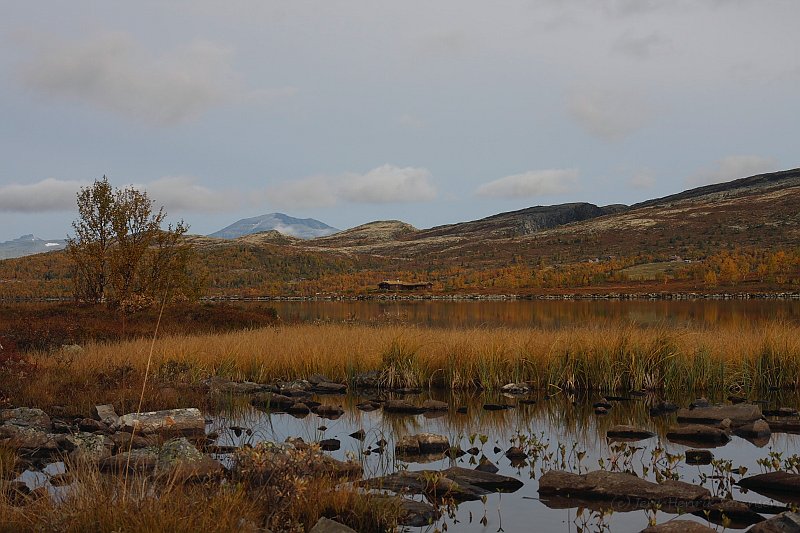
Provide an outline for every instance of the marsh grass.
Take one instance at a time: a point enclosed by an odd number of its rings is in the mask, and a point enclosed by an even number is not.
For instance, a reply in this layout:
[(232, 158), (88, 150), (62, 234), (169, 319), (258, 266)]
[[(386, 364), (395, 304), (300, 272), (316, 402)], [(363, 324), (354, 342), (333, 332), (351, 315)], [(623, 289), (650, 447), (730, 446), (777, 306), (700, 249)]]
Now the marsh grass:
[[(525, 381), (542, 390), (585, 391), (646, 390), (685, 391), (751, 391), (800, 387), (800, 326), (778, 322), (764, 326), (722, 326), (711, 328), (642, 328), (630, 325), (585, 326), (559, 329), (436, 329), (398, 325), (382, 326), (328, 324), (302, 324), (218, 334), (165, 336), (155, 341), (151, 372), (154, 379), (147, 386), (143, 409), (195, 405), (203, 407), (209, 398), (198, 392), (201, 380), (210, 376), (265, 382), (303, 378), (318, 372), (333, 380), (349, 383), (357, 373), (372, 370), (380, 371), (384, 387), (424, 387), (460, 390), (496, 389), (506, 383)], [(81, 352), (65, 358), (61, 352), (31, 352), (28, 356), (35, 371), (11, 383), (6, 393), (16, 404), (47, 407), (56, 404), (91, 405), (105, 401), (130, 405), (139, 398), (151, 342), (150, 338), (112, 343), (88, 343)]]
[[(31, 496), (18, 495), (8, 486), (0, 483), (0, 532), (52, 531), (57, 532), (110, 531), (121, 532), (227, 532), (231, 531), (256, 532), (268, 528), (276, 531), (293, 532), (307, 531), (323, 516), (335, 519), (360, 531), (371, 533), (392, 530), (396, 526), (399, 509), (398, 503), (387, 498), (373, 498), (349, 487), (340, 485), (340, 479), (327, 475), (314, 474), (309, 468), (309, 462), (298, 460), (286, 465), (264, 484), (243, 481), (184, 483), (175, 479), (136, 474), (126, 480), (122, 476), (102, 473), (89, 462), (67, 462), (66, 469), (72, 480), (59, 497), (48, 497), (35, 493)], [(13, 468), (14, 458), (1, 454), (0, 473), (4, 472), (7, 461)], [(302, 452), (294, 451), (301, 458)]]

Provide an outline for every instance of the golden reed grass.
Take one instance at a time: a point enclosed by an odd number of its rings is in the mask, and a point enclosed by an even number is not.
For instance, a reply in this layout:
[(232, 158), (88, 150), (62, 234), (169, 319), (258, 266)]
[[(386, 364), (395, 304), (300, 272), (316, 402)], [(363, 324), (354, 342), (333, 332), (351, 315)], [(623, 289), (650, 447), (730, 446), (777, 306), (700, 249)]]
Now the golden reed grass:
[[(298, 324), (221, 334), (168, 336), (155, 341), (152, 369), (155, 384), (190, 385), (210, 376), (265, 382), (303, 378), (320, 372), (332, 380), (351, 382), (360, 372), (379, 371), (384, 384), (459, 389), (494, 389), (507, 383), (527, 381), (542, 389), (614, 391), (642, 389), (676, 391), (750, 390), (800, 387), (800, 325), (778, 322), (765, 325), (725, 325), (701, 328), (677, 327), (643, 328), (632, 325), (611, 324), (553, 329), (437, 329), (399, 325)], [(103, 383), (102, 389), (117, 393), (119, 388), (141, 386), (141, 378), (145, 373), (152, 340), (143, 339), (110, 344), (87, 344), (81, 353), (69, 355), (44, 352), (31, 354), (38, 368), (34, 386), (28, 387), (28, 394), (61, 395)]]

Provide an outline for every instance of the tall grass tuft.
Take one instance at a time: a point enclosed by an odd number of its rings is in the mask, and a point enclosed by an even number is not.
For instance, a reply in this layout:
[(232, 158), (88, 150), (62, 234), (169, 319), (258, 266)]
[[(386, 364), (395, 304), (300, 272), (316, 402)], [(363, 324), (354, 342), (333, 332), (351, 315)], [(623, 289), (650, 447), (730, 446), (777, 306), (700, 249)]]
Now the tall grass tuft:
[[(668, 327), (646, 328), (616, 324), (558, 329), (435, 329), (400, 325), (304, 324), (209, 335), (168, 335), (157, 339), (153, 349), (151, 379), (142, 409), (164, 408), (169, 395), (163, 389), (179, 390), (180, 403), (202, 401), (203, 396), (191, 397), (203, 379), (212, 376), (261, 382), (306, 378), (313, 373), (322, 373), (332, 380), (351, 383), (360, 372), (378, 371), (384, 387), (439, 387), (463, 390), (494, 389), (511, 382), (525, 381), (540, 389), (613, 391), (631, 389), (682, 391), (756, 390), (770, 388), (796, 388), (800, 386), (800, 325), (777, 323), (765, 327), (723, 325), (711, 328)], [(88, 343), (81, 353), (67, 358), (57, 351), (31, 352), (27, 357), (34, 362), (35, 378), (18, 379), (16, 374), (2, 377), (15, 404), (32, 406), (71, 405), (88, 410), (96, 403), (113, 402), (124, 410), (139, 399), (151, 342), (143, 339), (111, 343)]]

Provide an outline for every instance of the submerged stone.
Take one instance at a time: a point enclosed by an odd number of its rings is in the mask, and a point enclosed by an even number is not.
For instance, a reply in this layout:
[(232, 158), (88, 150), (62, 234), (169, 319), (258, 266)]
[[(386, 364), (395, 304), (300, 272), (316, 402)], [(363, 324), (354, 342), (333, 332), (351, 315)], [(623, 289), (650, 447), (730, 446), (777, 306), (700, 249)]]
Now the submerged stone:
[(343, 415), (344, 411), (341, 407), (337, 406), (329, 405), (320, 405), (313, 409), (314, 413), (321, 418), (330, 419), (337, 419)]
[(716, 530), (709, 527), (698, 522), (687, 520), (671, 520), (661, 524), (647, 527), (639, 533), (716, 533)]
[(330, 439), (324, 439), (319, 442), (320, 448), (325, 451), (335, 451), (340, 449), (341, 443), (339, 439), (332, 438)]
[(748, 531), (751, 533), (800, 533), (800, 515), (796, 512), (787, 511), (755, 525)]
[(693, 465), (706, 465), (710, 464), (713, 459), (713, 455), (711, 451), (707, 450), (700, 450), (692, 449), (685, 452), (685, 460), (686, 464)]
[(607, 432), (607, 438), (615, 439), (636, 440), (641, 440), (651, 438), (655, 436), (653, 432), (628, 425), (619, 425), (611, 427)]
[(765, 421), (760, 419), (753, 422), (739, 427), (734, 430), (734, 434), (740, 437), (748, 439), (757, 439), (771, 436), (771, 430), (769, 424)]
[(600, 499), (604, 500), (625, 499), (645, 501), (654, 503), (665, 502), (684, 502), (708, 499), (711, 495), (707, 489), (679, 481), (667, 480), (660, 484), (648, 481), (631, 474), (619, 472), (612, 472), (600, 470), (581, 475), (563, 471), (551, 470), (542, 475), (539, 481), (539, 493), (544, 496), (551, 495)]
[(415, 405), (405, 400), (387, 400), (383, 405), (383, 410), (386, 412), (396, 414), (420, 414), (426, 411), (424, 407)]
[(697, 424), (673, 427), (666, 434), (667, 439), (674, 442), (683, 443), (693, 443), (696, 445), (704, 445), (712, 447), (727, 444), (730, 440), (730, 436), (723, 430), (715, 427)]
[(796, 494), (800, 494), (800, 474), (791, 473), (789, 472), (778, 471), (759, 474), (741, 479), (737, 484), (742, 487), (759, 492), (763, 490), (774, 492), (788, 492)]
[(475, 470), (491, 473), (497, 473), (500, 469), (486, 457), (482, 456), (480, 459), (479, 463), (475, 468)]
[(422, 433), (415, 435), (408, 435), (400, 438), (395, 445), (395, 452), (399, 455), (413, 456), (415, 455), (435, 453), (442, 453), (446, 451), (450, 448), (449, 438), (431, 433)]
[(759, 405), (742, 403), (743, 404), (712, 406), (698, 406), (692, 409), (682, 409), (678, 410), (677, 417), (678, 422), (701, 424), (717, 424), (726, 419), (730, 420), (733, 426), (743, 425), (747, 423), (755, 421), (762, 418), (762, 413)]

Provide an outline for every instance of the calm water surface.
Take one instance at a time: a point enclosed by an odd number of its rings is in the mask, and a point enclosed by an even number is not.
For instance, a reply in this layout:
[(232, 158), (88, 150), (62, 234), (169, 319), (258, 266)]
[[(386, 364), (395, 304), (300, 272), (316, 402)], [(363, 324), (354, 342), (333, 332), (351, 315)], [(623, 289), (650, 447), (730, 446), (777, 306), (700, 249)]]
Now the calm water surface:
[[(302, 437), (307, 443), (335, 437), (341, 441), (341, 450), (329, 453), (339, 459), (354, 458), (363, 464), (366, 478), (391, 473), (403, 468), (440, 470), (455, 465), (473, 468), (469, 454), (454, 460), (443, 457), (424, 463), (406, 461), (394, 456), (394, 442), (404, 435), (429, 432), (447, 436), (451, 444), (465, 450), (475, 446), (501, 469), (499, 473), (520, 479), (525, 484), (518, 492), (489, 495), (485, 505), (481, 501), (461, 503), (454, 514), (421, 531), (432, 531), (446, 524), (449, 531), (484, 532), (564, 531), (639, 531), (648, 525), (648, 514), (644, 511), (616, 512), (606, 518), (587, 510), (580, 515), (577, 506), (553, 510), (538, 499), (538, 478), (545, 469), (562, 467), (559, 446), (565, 446), (566, 470), (598, 470), (600, 459), (608, 466), (616, 457), (622, 467), (625, 459), (606, 438), (607, 429), (616, 424), (632, 424), (657, 433), (656, 437), (630, 444), (636, 447), (627, 466), (642, 475), (644, 465), (651, 464), (651, 452), (658, 446), (673, 454), (682, 454), (688, 447), (668, 441), (664, 436), (668, 428), (675, 423), (675, 416), (650, 417), (648, 407), (657, 397), (615, 402), (608, 416), (596, 416), (590, 404), (601, 395), (575, 396), (560, 394), (547, 398), (538, 396), (534, 405), (517, 404), (517, 399), (495, 395), (458, 395), (426, 393), (404, 397), (416, 404), (430, 397), (449, 402), (451, 410), (440, 417), (391, 415), (378, 411), (367, 413), (355, 409), (355, 403), (373, 396), (319, 396), (314, 398), (326, 404), (341, 405), (347, 413), (337, 420), (322, 419), (312, 414), (300, 419), (288, 414), (265, 412), (249, 408), (235, 416), (217, 416), (213, 428), (221, 434), (220, 444), (254, 443), (263, 440), (281, 442), (290, 437)], [(774, 433), (771, 438), (755, 443), (736, 437), (726, 445), (712, 450), (716, 458), (731, 460), (734, 468), (745, 465), (749, 475), (762, 472), (756, 461), (773, 452), (783, 453), (783, 457), (800, 452), (800, 435)], [(553, 458), (512, 465), (503, 453), (520, 435), (536, 438)], [(701, 485), (701, 474), (714, 474), (712, 466), (689, 466), (681, 460), (675, 466), (681, 480)], [(759, 398), (771, 406), (797, 406), (800, 402), (795, 395), (773, 395)], [(781, 503), (754, 493), (741, 493), (735, 485), (731, 490), (734, 499), (777, 504)], [(362, 453), (382, 438), (390, 442), (383, 455)], [(503, 411), (485, 411), (482, 406), (486, 402), (515, 404), (515, 408)], [(252, 435), (235, 436), (229, 426), (243, 426), (252, 430)], [(719, 481), (708, 479), (704, 484), (712, 493), (720, 492)], [(368, 434), (364, 443), (348, 436), (361, 428)], [(654, 516), (659, 524), (676, 516), (658, 511)], [(688, 397), (670, 399), (685, 407), (693, 398)], [(707, 523), (703, 517), (684, 515), (680, 518)], [(457, 414), (455, 408), (467, 405), (468, 414)], [(485, 515), (488, 522), (486, 527), (479, 522)], [(577, 452), (586, 452), (579, 462)], [(480, 435), (485, 435), (486, 443), (481, 444)]]
[(698, 300), (694, 301), (579, 301), (316, 301), (270, 302), (284, 321), (324, 321), (397, 322), (436, 327), (531, 327), (554, 328), (590, 323), (621, 322), (652, 326), (704, 326), (748, 324), (778, 320), (800, 324), (800, 301), (749, 300), (731, 301)]

